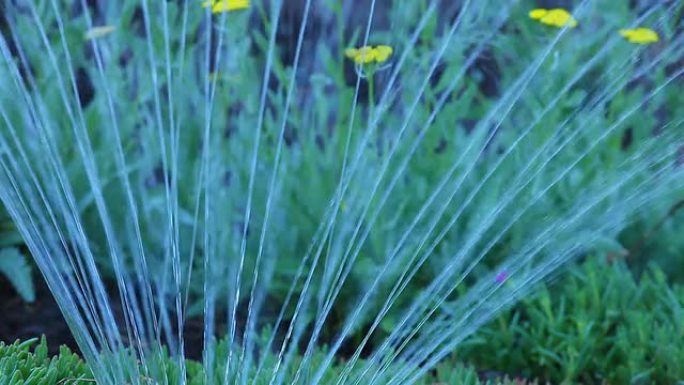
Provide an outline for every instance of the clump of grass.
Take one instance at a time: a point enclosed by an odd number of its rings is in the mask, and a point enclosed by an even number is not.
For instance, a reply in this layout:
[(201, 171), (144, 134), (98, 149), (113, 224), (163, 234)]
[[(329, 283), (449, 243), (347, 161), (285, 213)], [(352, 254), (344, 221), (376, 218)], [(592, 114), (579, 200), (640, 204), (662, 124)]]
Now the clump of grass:
[[(186, 344), (202, 344), (202, 375), (206, 383), (249, 382), (251, 368), (264, 368), (271, 351), (276, 357), (268, 385), (282, 384), (286, 374), (318, 385), (342, 350), (348, 358), (333, 383), (416, 383), (467, 336), (573, 257), (615, 241), (620, 231), (648, 211), (672, 206), (684, 190), (678, 151), (683, 142), (680, 79), (684, 69), (674, 66), (684, 50), (684, 39), (676, 34), (678, 2), (638, 10), (606, 0), (578, 2), (572, 10), (543, 11), (554, 17), (530, 18), (533, 2), (466, 1), (447, 6), (438, 1), (371, 1), (366, 8), (335, 1), (303, 1), (300, 8), (290, 1), (222, 3), (125, 1), (119, 8), (105, 2), (54, 1), (8, 3), (0, 43), (0, 171), (0, 197), (58, 303), (94, 375), (102, 385), (151, 378), (160, 383), (187, 383)], [(618, 31), (645, 24), (663, 35), (651, 45), (631, 44)], [(179, 371), (172, 380), (151, 364), (167, 350)], [(189, 341), (184, 333), (190, 317), (203, 323), (202, 341)], [(273, 330), (263, 349), (257, 349), (258, 331), (268, 325)], [(322, 360), (313, 360), (321, 344), (329, 346)], [(332, 26), (330, 33), (319, 33), (323, 24)]]

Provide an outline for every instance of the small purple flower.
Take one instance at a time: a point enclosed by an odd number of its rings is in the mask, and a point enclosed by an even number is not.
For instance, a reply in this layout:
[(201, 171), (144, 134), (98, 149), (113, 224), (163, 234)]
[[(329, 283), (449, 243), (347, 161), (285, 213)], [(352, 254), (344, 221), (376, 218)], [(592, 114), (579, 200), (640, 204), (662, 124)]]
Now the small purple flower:
[(505, 282), (508, 278), (508, 272), (505, 271), (505, 270), (498, 273), (495, 278), (495, 282), (498, 284), (501, 284)]

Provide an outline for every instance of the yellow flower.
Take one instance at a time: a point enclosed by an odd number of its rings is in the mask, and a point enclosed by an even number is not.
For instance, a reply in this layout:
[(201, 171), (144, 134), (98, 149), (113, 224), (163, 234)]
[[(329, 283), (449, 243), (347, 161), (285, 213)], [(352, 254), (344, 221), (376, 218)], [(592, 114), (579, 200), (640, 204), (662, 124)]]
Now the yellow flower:
[(389, 59), (393, 52), (392, 47), (385, 45), (381, 45), (374, 47), (370, 46), (366, 46), (358, 48), (347, 48), (345, 51), (345, 56), (358, 64), (366, 64), (375, 62), (378, 63), (383, 63)]
[(530, 18), (535, 20), (539, 20), (547, 14), (549, 12), (545, 9), (541, 8), (536, 8), (538, 9), (534, 9), (528, 13)]
[(385, 45), (380, 45), (375, 48), (376, 52), (376, 61), (379, 63), (383, 63), (388, 60), (389, 57), (391, 56), (393, 52), (393, 48), (389, 46)]
[(529, 12), (529, 16), (531, 19), (538, 20), (540, 23), (560, 28), (566, 27), (574, 28), (578, 24), (576, 20), (567, 10), (561, 8), (547, 9), (538, 8)]
[(102, 37), (107, 35), (111, 33), (116, 30), (115, 26), (108, 25), (106, 26), (100, 26), (94, 27), (85, 32), (84, 37), (85, 40), (90, 40)]
[(249, 8), (250, 4), (250, 0), (207, 0), (202, 3), (203, 8), (211, 7), (214, 14), (224, 12), (240, 10)]
[(660, 41), (659, 40), (659, 35), (653, 30), (648, 28), (640, 27), (633, 29), (624, 29), (620, 30), (620, 34), (627, 40), (631, 43), (638, 44), (648, 44)]
[(345, 50), (345, 55), (350, 59), (354, 60), (355, 63), (359, 64), (372, 63), (375, 59), (376, 54), (375, 53), (375, 49), (369, 46), (365, 46), (360, 48), (349, 48)]

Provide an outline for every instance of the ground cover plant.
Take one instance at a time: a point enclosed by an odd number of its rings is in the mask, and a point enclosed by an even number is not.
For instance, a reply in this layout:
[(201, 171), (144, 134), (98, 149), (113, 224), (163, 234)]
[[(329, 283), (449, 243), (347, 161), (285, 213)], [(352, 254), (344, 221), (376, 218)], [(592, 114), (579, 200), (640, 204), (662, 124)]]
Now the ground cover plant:
[[(186, 353), (201, 345), (202, 382), (252, 382), (251, 370), (266, 371), (269, 384), (290, 383), (417, 383), (472, 332), (573, 258), (594, 251), (620, 253), (620, 234), (676, 207), (682, 198), (682, 76), (681, 3), (626, 4), (597, 0), (565, 4), (565, 8), (526, 1), (411, 1), (301, 1), (126, 1), (116, 5), (105, 1), (3, 2), (0, 78), (0, 198), (57, 302), (95, 379), (100, 383), (189, 383)], [(337, 356), (345, 356), (344, 368), (327, 379), (326, 372)], [(200, 339), (191, 339), (186, 332), (191, 319), (202, 323)], [(155, 368), (154, 362), (177, 364), (176, 376)], [(312, 358), (321, 346), (328, 346), (321, 360)]]
[(0, 341), (0, 383), (10, 385), (40, 385), (73, 384), (92, 382), (93, 378), (85, 363), (76, 355), (72, 353), (65, 347), (61, 348), (59, 356), (49, 357), (47, 351), (47, 343), (44, 337), (37, 345), (35, 339), (6, 345)]
[(611, 264), (592, 260), (570, 270), (569, 274), (524, 300), (509, 311), (503, 313), (476, 333), (458, 349), (454, 356), (480, 367), (494, 368), (505, 373), (514, 373), (527, 378), (545, 378), (553, 383), (612, 384), (676, 384), (684, 377), (682, 342), (684, 338), (682, 319), (684, 304), (684, 293), (680, 285), (669, 286), (665, 273), (653, 263), (643, 275), (634, 275), (623, 262)]

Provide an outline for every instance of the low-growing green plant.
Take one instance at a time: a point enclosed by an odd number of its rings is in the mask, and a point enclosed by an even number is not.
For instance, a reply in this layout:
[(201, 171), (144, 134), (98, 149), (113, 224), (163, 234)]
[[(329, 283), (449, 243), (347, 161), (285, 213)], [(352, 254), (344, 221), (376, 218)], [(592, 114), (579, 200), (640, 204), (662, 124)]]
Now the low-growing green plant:
[(91, 372), (81, 358), (74, 354), (66, 347), (61, 347), (59, 354), (53, 357), (49, 357), (46, 339), (42, 337), (39, 343), (37, 338), (24, 341), (18, 341), (10, 345), (0, 342), (0, 384), (7, 385), (82, 385), (91, 384), (95, 382)]
[(662, 270), (653, 265), (641, 277), (635, 277), (625, 264), (590, 261), (581, 266), (573, 268), (568, 275), (541, 289), (509, 311), (503, 313), (462, 344), (455, 356), (482, 368), (490, 368), (531, 378), (547, 379), (553, 383), (574, 384), (675, 384), (684, 379), (684, 288), (678, 284), (670, 287)]

